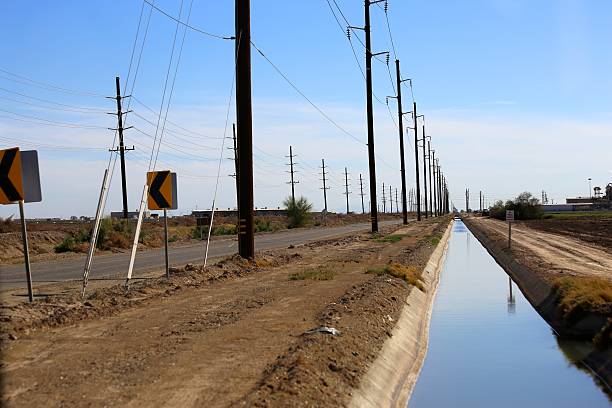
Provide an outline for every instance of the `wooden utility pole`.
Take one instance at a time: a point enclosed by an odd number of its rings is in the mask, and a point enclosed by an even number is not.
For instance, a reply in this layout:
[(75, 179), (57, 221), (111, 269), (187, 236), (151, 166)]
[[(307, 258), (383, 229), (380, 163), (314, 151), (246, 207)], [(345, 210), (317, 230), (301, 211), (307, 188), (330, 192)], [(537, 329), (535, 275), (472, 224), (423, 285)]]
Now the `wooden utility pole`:
[(325, 170), (326, 168), (325, 163), (323, 158), (322, 161), (322, 176), (323, 188), (322, 186), (324, 201), (324, 212), (327, 213), (328, 211), (327, 200), (327, 196), (326, 194), (329, 187), (326, 187), (326, 174), (327, 174)]
[(350, 211), (349, 204), (349, 193), (348, 174), (346, 166), (345, 169), (345, 186), (346, 204), (346, 209), (348, 215)]
[(393, 201), (392, 190), (392, 186), (389, 185), (389, 197), (390, 209), (390, 213), (393, 213)]
[(126, 130), (123, 126), (123, 115), (128, 112), (122, 112), (122, 99), (120, 87), (120, 78), (117, 76), (115, 81), (116, 87), (116, 95), (117, 111), (118, 125), (117, 130), (119, 137), (119, 147), (115, 149), (110, 149), (111, 152), (119, 152), (120, 156), (120, 161), (122, 184), (123, 219), (128, 219), (128, 208), (127, 187), (126, 174), (125, 155), (125, 151), (129, 151), (134, 150), (134, 147), (130, 148), (125, 148), (123, 131)]
[(239, 217), (238, 229), (239, 253), (243, 258), (251, 259), (255, 257), (254, 238), (254, 222), (253, 169), (252, 118), (251, 70), (250, 0), (235, 0), (235, 25), (236, 89), (237, 141), (238, 145), (239, 203), (238, 207)]
[(428, 141), (428, 163), (429, 183), (430, 187), (429, 194), (430, 194), (429, 198), (430, 212), (433, 217), (434, 215), (434, 208), (433, 199), (435, 190), (433, 187), (432, 173), (431, 164), (432, 156), (431, 143), (432, 142)]
[(386, 213), (386, 201), (385, 190), (385, 186), (383, 182), (382, 185), (382, 193), (383, 209), (383, 213)]
[(290, 167), (290, 176), (291, 174), (290, 181), (287, 183), (291, 185), (291, 194), (292, 200), (295, 204), (295, 187), (294, 189), (295, 184), (299, 183), (299, 181), (294, 181), (294, 164), (293, 160), (294, 156), (292, 152), (292, 146), (290, 146), (289, 152), (290, 152), (289, 156), (285, 156), (290, 158), (290, 163), (288, 164)]
[(396, 70), (397, 92), (398, 113), (399, 133), (400, 157), (401, 186), (402, 198), (403, 224), (406, 225), (408, 221), (407, 214), (406, 182), (405, 167), (404, 142), (403, 113), (402, 102), (401, 83), (404, 81), (401, 79), (400, 66), (400, 61), (396, 59)]
[(362, 175), (361, 172), (359, 176), (360, 182), (360, 192), (362, 208), (362, 214), (366, 213), (365, 212), (364, 198), (363, 185)]
[(426, 136), (425, 125), (423, 122), (422, 129), (422, 138), (423, 144), (422, 148), (423, 156), (423, 171), (424, 193), (424, 200), (425, 218), (429, 218), (428, 209), (428, 195), (427, 172), (426, 148), (425, 146)]
[(234, 122), (233, 127), (233, 143), (234, 159), (235, 169), (236, 191), (236, 199), (237, 209), (239, 213), (239, 206), (240, 202), (239, 195), (240, 190), (239, 183), (239, 176), (238, 153), (237, 145), (236, 130), (236, 125)]
[(370, 6), (380, 1), (365, 0), (365, 26), (364, 24), (365, 40), (366, 70), (366, 96), (368, 143), (368, 150), (370, 187), (370, 205), (371, 227), (372, 232), (378, 232), (378, 218), (377, 201), (376, 182), (375, 159), (374, 136), (373, 103), (372, 78), (372, 61), (373, 53), (372, 54), (371, 40)]
[(416, 182), (416, 204), (417, 220), (420, 221), (421, 219), (421, 204), (420, 187), (419, 168), (418, 147), (418, 143), (417, 108), (416, 102), (414, 102), (413, 105), (414, 132), (415, 158)]
[(399, 205), (398, 196), (398, 192), (397, 188), (395, 188), (396, 204), (396, 213), (399, 213)]

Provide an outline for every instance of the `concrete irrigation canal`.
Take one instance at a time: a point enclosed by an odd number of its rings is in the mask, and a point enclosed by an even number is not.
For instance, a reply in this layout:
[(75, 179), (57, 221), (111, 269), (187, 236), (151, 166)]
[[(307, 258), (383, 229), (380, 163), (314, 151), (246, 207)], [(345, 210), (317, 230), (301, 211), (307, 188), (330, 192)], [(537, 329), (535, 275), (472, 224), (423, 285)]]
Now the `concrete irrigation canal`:
[(456, 220), (449, 243), (446, 261), (442, 271), (431, 320), (428, 353), (408, 404), (411, 407), (486, 407), (531, 407), (535, 406), (576, 407), (610, 407), (607, 387), (580, 361), (594, 349), (589, 342), (561, 340), (530, 304), (504, 271), (460, 220)]

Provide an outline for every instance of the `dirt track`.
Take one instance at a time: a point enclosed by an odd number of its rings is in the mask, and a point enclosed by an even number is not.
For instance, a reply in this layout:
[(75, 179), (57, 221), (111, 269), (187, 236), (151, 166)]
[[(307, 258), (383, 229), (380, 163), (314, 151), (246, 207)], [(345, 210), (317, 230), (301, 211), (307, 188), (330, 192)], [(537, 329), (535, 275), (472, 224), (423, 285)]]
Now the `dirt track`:
[[(14, 332), (16, 328), (30, 323), (3, 316), (3, 328), (19, 334), (2, 344), (2, 403), (8, 406), (226, 406), (237, 404), (267, 406), (336, 406), (345, 404), (349, 394), (389, 334), (411, 287), (399, 279), (365, 274), (366, 268), (384, 265), (391, 260), (422, 268), (433, 248), (426, 237), (445, 228), (447, 221), (414, 224), (403, 230), (406, 236), (397, 243), (382, 243), (371, 240), (368, 234), (276, 252), (259, 266), (222, 279), (187, 277), (167, 283), (145, 287), (125, 299), (119, 299), (122, 309), (88, 314), (88, 309), (111, 307), (105, 303), (97, 304), (95, 296), (70, 318), (55, 322), (60, 327), (44, 329), (33, 323), (31, 331)], [(336, 274), (335, 279), (324, 281), (290, 281), (289, 273), (324, 265), (331, 267)], [(305, 331), (324, 324), (334, 326), (343, 333), (340, 337), (321, 334), (303, 335)], [(14, 309), (11, 313), (17, 315), (24, 310)]]
[[(512, 240), (513, 252), (520, 253), (527, 264), (535, 266), (537, 270), (546, 270), (544, 278), (551, 280), (562, 275), (591, 276), (597, 276), (612, 280), (612, 252), (608, 249), (578, 238), (573, 238), (567, 235), (556, 234), (530, 228), (525, 223), (512, 225)], [(479, 226), (487, 231), (489, 236), (493, 231), (499, 238), (504, 236), (507, 240), (508, 228), (507, 223), (493, 219), (483, 218), (472, 218), (472, 222), (477, 222)]]

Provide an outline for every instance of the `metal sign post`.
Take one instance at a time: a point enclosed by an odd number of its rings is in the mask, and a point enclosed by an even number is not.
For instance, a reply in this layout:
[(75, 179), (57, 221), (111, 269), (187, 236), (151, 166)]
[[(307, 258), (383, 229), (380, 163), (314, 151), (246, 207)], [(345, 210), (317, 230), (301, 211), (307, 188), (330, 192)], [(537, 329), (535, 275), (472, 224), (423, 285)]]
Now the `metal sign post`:
[(170, 278), (169, 265), (168, 244), (168, 227), (167, 214), (167, 210), (165, 209), (163, 210), (164, 214), (164, 232), (165, 254), (165, 262), (166, 278), (168, 279)]
[(0, 150), (0, 204), (11, 204), (18, 203), (20, 212), (21, 227), (28, 294), (29, 301), (33, 303), (33, 294), (26, 221), (24, 207), (24, 202), (38, 202), (42, 201), (38, 161), (38, 156), (36, 151), (22, 151), (18, 148), (10, 148), (12, 149)]
[(511, 250), (511, 226), (513, 221), (514, 223), (514, 211), (512, 210), (507, 210), (506, 213), (506, 220), (508, 223), (508, 249)]
[(29, 250), (28, 243), (26, 222), (24, 212), (24, 201), (20, 199), (19, 203), (19, 207), (20, 213), (22, 234), (24, 255), (24, 259), (25, 263), (27, 284), (29, 302), (33, 302), (33, 293), (31, 273), (29, 255)]

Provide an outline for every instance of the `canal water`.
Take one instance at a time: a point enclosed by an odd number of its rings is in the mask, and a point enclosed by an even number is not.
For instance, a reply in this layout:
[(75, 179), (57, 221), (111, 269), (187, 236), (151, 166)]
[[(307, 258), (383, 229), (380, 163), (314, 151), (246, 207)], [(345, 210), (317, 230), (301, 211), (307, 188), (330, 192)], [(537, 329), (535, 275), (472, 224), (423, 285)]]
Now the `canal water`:
[(447, 255), (434, 305), (430, 329), (429, 349), (419, 378), (408, 406), (417, 408), (428, 407), (610, 407), (610, 401), (597, 382), (584, 367), (574, 362), (572, 358), (589, 351), (591, 345), (581, 342), (561, 342), (546, 323), (523, 296), (518, 288), (461, 221), (456, 221), (451, 236)]

